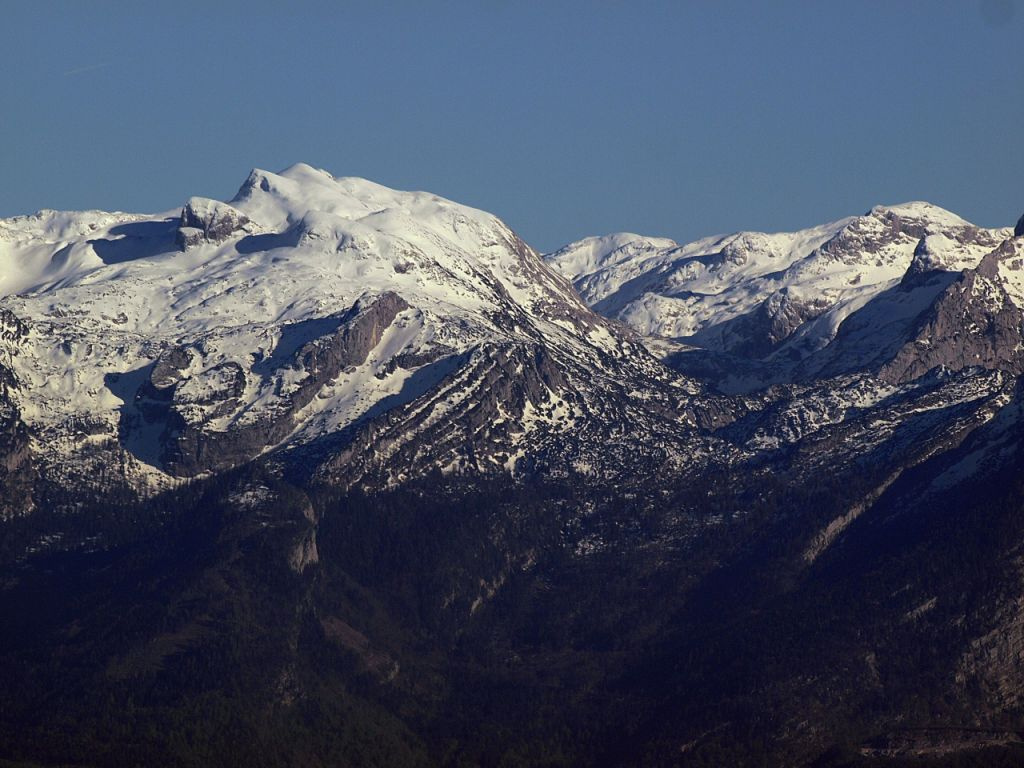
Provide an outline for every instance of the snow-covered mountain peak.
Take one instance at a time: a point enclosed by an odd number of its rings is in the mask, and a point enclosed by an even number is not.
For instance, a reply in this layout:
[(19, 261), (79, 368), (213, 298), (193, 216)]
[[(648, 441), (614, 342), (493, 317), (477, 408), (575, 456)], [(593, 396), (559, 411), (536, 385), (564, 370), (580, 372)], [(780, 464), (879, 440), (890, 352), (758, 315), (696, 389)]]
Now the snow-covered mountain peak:
[(892, 205), (876, 205), (866, 215), (884, 216), (888, 215), (904, 219), (922, 221), (937, 226), (949, 228), (970, 227), (975, 226), (956, 214), (926, 201), (911, 201), (900, 204)]
[[(177, 211), (156, 215), (49, 212), (0, 222), (0, 308), (26, 324), (11, 346), (21, 412), (38, 440), (40, 453), (56, 457), (100, 443), (152, 469), (188, 474), (235, 465), (264, 451), (307, 444), (406, 407), (454, 376), (463, 380), (456, 389), (466, 408), (493, 386), (513, 387), (514, 410), (504, 402), (502, 420), (517, 427), (500, 439), (518, 441), (530, 430), (554, 423), (551, 404), (575, 391), (576, 410), (585, 407), (579, 391), (601, 377), (642, 382), (658, 366), (626, 332), (588, 309), (569, 284), (496, 216), (423, 192), (402, 192), (359, 178), (337, 178), (303, 164), (276, 174), (254, 169), (231, 202), (193, 196)], [(449, 403), (417, 411), (416, 424), (433, 431), (463, 428), (440, 417)], [(494, 460), (507, 469), (516, 466), (508, 444)], [(461, 455), (462, 439), (452, 439), (447, 462)], [(565, 403), (558, 411), (564, 421), (574, 411)]]
[(283, 230), (312, 210), (330, 213), (345, 219), (355, 220), (384, 206), (381, 201), (388, 189), (362, 179), (336, 179), (329, 173), (304, 164), (296, 164), (279, 173), (274, 173), (260, 169), (253, 169), (230, 203), (264, 226), (275, 231)]
[(564, 274), (589, 274), (601, 269), (625, 262), (631, 262), (651, 255), (659, 251), (676, 247), (678, 243), (668, 238), (647, 237), (631, 233), (614, 233), (609, 235), (588, 237), (565, 246), (558, 251), (548, 256), (548, 260), (559, 268)]
[(445, 292), (445, 299), (465, 298), (496, 282), (535, 311), (548, 302), (551, 290), (560, 295), (566, 294), (564, 283), (546, 268), (540, 256), (519, 239), (511, 229), (494, 215), (427, 193), (394, 190), (358, 177), (336, 177), (301, 163), (277, 174), (255, 169), (229, 204), (268, 237), (238, 244), (242, 250), (268, 250), (275, 244), (270, 235), (278, 236), (277, 244), (302, 251), (315, 250), (332, 263), (360, 261), (359, 278), (378, 268), (382, 281), (417, 292), (453, 282), (474, 284)]
[(506, 232), (508, 228), (494, 215), (424, 192), (395, 190), (359, 177), (337, 177), (305, 164), (296, 164), (277, 174), (257, 169), (252, 171), (230, 204), (268, 231), (283, 232), (304, 219), (325, 222), (331, 217), (340, 222), (357, 224), (397, 238), (426, 229), (468, 244), (475, 240), (477, 245), (493, 244), (495, 230)]
[[(204, 284), (203, 305), (209, 307), (208, 292), (218, 287), (240, 297), (262, 289), (264, 275), (287, 262), (289, 281), (273, 287), (276, 298), (288, 294), (292, 284), (297, 294), (284, 302), (259, 299), (245, 313), (254, 319), (272, 320), (294, 302), (307, 307), (314, 285), (322, 302), (327, 296), (350, 302), (363, 292), (401, 291), (410, 299), (476, 310), (510, 294), (532, 311), (550, 303), (552, 292), (575, 302), (564, 283), (544, 266), (538, 255), (495, 216), (424, 192), (401, 192), (355, 177), (340, 178), (300, 163), (277, 174), (255, 169), (229, 203), (193, 196), (179, 212), (152, 216), (103, 212), (65, 213), (51, 211), (0, 221), (0, 293), (42, 292), (87, 283), (121, 284), (124, 276), (164, 287), (167, 294), (187, 293)], [(166, 326), (152, 304), (154, 323)], [(179, 295), (174, 305), (178, 311), (184, 306)]]

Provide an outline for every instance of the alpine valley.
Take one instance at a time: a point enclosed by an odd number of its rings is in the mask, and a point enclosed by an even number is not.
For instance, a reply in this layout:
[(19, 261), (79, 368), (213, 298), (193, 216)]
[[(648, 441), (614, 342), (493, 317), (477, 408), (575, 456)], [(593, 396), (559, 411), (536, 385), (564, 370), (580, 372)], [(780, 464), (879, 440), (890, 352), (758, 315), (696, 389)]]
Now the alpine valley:
[(591, 237), (541, 256), (496, 217), (423, 192), (402, 192), (298, 164), (278, 174), (254, 170), (228, 203), (197, 197), (162, 215), (45, 211), (0, 222), (0, 767), (58, 766), (1020, 766), (1024, 761), (1024, 222), (986, 230), (926, 202), (893, 205), (791, 234), (745, 232), (686, 243), (628, 234)]

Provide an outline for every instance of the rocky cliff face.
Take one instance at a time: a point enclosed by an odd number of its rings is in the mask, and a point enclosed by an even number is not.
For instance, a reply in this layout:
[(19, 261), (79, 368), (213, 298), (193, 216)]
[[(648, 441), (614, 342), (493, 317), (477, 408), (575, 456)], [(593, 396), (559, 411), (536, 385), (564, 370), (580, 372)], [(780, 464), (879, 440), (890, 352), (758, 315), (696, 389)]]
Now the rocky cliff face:
[(1024, 262), (1014, 241), (1008, 240), (985, 257), (976, 268), (965, 270), (955, 282), (951, 283), (917, 320), (912, 337), (880, 371), (881, 378), (898, 382), (912, 380), (939, 366), (953, 370), (976, 366), (989, 369), (996, 368), (1016, 374), (1021, 374), (1022, 333), (1024, 329), (1024, 317), (1014, 298), (1015, 275), (1007, 281), (1006, 274), (1020, 271)]
[(20, 384), (14, 370), (14, 361), (29, 333), (28, 324), (9, 311), (0, 311), (0, 355), (4, 359), (0, 363), (0, 521), (31, 513), (35, 505), (33, 495), (34, 485), (37, 478), (29, 432), (24, 422), (18, 405)]
[[(358, 303), (346, 312), (326, 319), (316, 331), (325, 333), (305, 341), (295, 349), (276, 354), (247, 371), (235, 362), (225, 362), (203, 370), (200, 353), (196, 372), (190, 376), (185, 374), (195, 361), (188, 347), (175, 347), (154, 363), (148, 382), (136, 397), (136, 404), (150, 423), (163, 423), (161, 464), (174, 474), (194, 475), (204, 471), (221, 471), (253, 459), (268, 448), (276, 446), (297, 428), (296, 415), (345, 370), (363, 365), (399, 313), (410, 308), (396, 293), (386, 293), (375, 299)], [(241, 399), (250, 385), (276, 396), (275, 408), (254, 412)], [(285, 325), (282, 337), (291, 329)]]
[(202, 243), (220, 243), (234, 236), (237, 237), (250, 232), (252, 223), (246, 215), (229, 205), (218, 201), (193, 197), (183, 207), (177, 233), (177, 242), (184, 250)]

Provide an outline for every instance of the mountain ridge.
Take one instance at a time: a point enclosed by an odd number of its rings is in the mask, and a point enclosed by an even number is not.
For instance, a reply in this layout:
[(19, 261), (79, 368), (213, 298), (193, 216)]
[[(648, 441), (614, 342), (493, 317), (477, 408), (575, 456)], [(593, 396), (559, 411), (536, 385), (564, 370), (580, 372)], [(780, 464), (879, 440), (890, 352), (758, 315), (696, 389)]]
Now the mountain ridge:
[[(717, 383), (730, 391), (747, 391), (809, 375), (805, 372), (828, 366), (828, 362), (815, 362), (839, 335), (841, 327), (874, 301), (890, 301), (886, 312), (918, 314), (935, 296), (927, 289), (928, 277), (940, 272), (953, 274), (979, 266), (983, 257), (1012, 236), (1010, 229), (983, 230), (947, 211), (927, 203), (915, 202), (892, 206), (876, 206), (864, 214), (790, 234), (739, 233), (709, 238), (682, 245), (615, 235), (572, 243), (544, 257), (567, 275), (595, 309), (623, 321), (645, 336), (661, 337), (677, 345), (678, 354), (668, 356), (671, 365), (685, 362), (687, 350), (703, 350), (701, 363), (723, 354), (740, 367), (759, 371), (752, 376), (720, 375)], [(871, 332), (868, 344), (895, 344), (902, 339), (885, 340), (879, 328)], [(680, 370), (710, 374), (707, 364), (689, 369), (684, 363)], [(662, 343), (651, 348), (662, 355), (673, 346)], [(632, 254), (620, 260), (623, 250)]]

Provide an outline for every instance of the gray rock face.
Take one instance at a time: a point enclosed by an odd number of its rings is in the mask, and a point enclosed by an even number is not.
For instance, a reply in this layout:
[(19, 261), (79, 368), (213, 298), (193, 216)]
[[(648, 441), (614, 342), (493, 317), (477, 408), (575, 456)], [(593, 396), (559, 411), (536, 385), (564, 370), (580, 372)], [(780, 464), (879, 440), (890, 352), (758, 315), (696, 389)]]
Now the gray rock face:
[[(321, 389), (348, 367), (362, 364), (400, 311), (408, 309), (408, 304), (397, 294), (387, 293), (367, 302), (359, 302), (346, 312), (334, 317), (334, 331), (308, 341), (281, 359), (266, 364), (257, 374), (273, 382), (289, 371), (301, 374), (279, 408), (254, 420), (245, 421), (237, 410), (239, 397), (253, 376), (232, 361), (213, 367), (192, 378), (182, 376), (182, 371), (191, 363), (191, 353), (183, 348), (172, 350), (158, 360), (150, 376), (151, 389), (170, 402), (158, 416), (167, 424), (163, 439), (163, 460), (169, 471), (181, 475), (192, 475), (204, 471), (219, 471), (242, 463), (284, 439), (295, 426), (294, 415), (312, 400)], [(232, 418), (227, 428), (211, 426), (211, 421)]]
[(315, 527), (301, 534), (289, 553), (288, 560), (290, 568), (295, 572), (300, 574), (310, 567), (317, 564), (319, 560), (316, 537), (316, 531)]
[(154, 391), (158, 393), (170, 395), (174, 387), (183, 377), (183, 371), (188, 368), (192, 361), (193, 354), (188, 347), (184, 346), (175, 347), (160, 355), (150, 375), (149, 383)]
[[(453, 465), (465, 470), (479, 463), (498, 465), (509, 459), (513, 452), (517, 434), (521, 434), (519, 420), (527, 409), (543, 410), (550, 407), (553, 393), (566, 390), (565, 374), (543, 347), (503, 346), (485, 346), (470, 356), (451, 361), (451, 373), (421, 399), (388, 413), (359, 430), (346, 448), (331, 454), (318, 471), (320, 478), (348, 486), (362, 480), (394, 477), (394, 473), (421, 471), (423, 466)], [(434, 417), (434, 410), (465, 382), (472, 382), (472, 388), (461, 392), (460, 402), (441, 419)], [(515, 417), (501, 419), (502, 414)]]
[(311, 400), (316, 389), (347, 366), (361, 364), (380, 340), (384, 332), (400, 312), (410, 307), (397, 293), (388, 292), (375, 299), (366, 307), (360, 301), (340, 319), (341, 325), (337, 334), (316, 339), (302, 346), (298, 352), (296, 364), (309, 374), (294, 399), (300, 408)]
[(28, 430), (21, 418), (21, 413), (5, 392), (0, 398), (0, 521), (28, 514), (36, 507), (32, 497), (33, 486), (38, 476), (34, 466)]
[(1024, 236), (1024, 214), (1018, 220), (1014, 229), (1014, 237), (1020, 237)]
[(216, 243), (246, 232), (250, 222), (248, 217), (228, 204), (204, 198), (194, 197), (187, 202), (182, 211), (177, 237), (179, 245), (184, 249), (206, 242)]
[(976, 366), (988, 369), (999, 369), (1018, 374), (1022, 372), (1021, 354), (1024, 317), (998, 279), (1001, 260), (1013, 254), (1013, 248), (1002, 247), (984, 258), (977, 269), (965, 271), (960, 279), (950, 285), (920, 319), (913, 339), (901, 347), (894, 357), (879, 370), (880, 377), (895, 384), (910, 381), (939, 366), (954, 370)]
[(784, 340), (788, 338), (802, 325), (808, 321), (819, 316), (830, 306), (826, 300), (795, 300), (787, 291), (771, 295), (762, 305), (761, 311), (766, 323), (766, 337), (772, 349), (776, 347)]
[(0, 339), (6, 359), (0, 363), (0, 521), (30, 513), (35, 505), (32, 496), (33, 487), (37, 479), (37, 474), (33, 459), (29, 431), (24, 422), (17, 401), (19, 382), (9, 363), (19, 353), (22, 342), (29, 336), (30, 325), (8, 310), (1, 310), (0, 315)]

